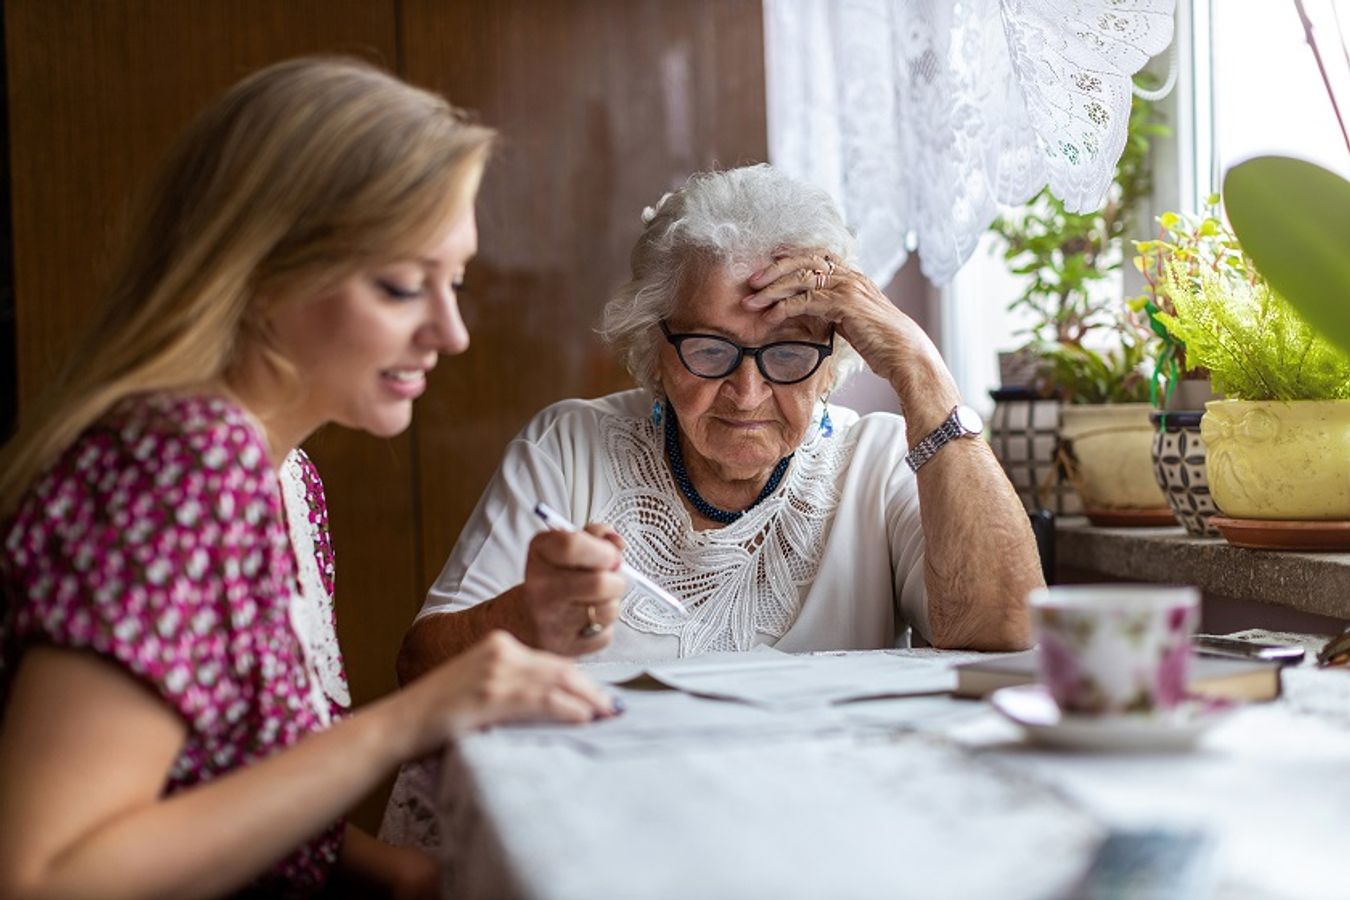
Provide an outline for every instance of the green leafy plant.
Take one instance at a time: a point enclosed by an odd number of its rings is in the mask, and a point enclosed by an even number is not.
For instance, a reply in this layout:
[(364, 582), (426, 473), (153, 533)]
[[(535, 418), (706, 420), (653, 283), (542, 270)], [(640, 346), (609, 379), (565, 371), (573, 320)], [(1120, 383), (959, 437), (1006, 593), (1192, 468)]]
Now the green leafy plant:
[(1250, 277), (1236, 280), (1223, 273), (1204, 271), (1194, 277), (1178, 260), (1168, 264), (1164, 284), (1175, 310), (1174, 314), (1160, 311), (1155, 315), (1171, 335), (1185, 345), (1188, 359), (1209, 369), (1215, 389), (1232, 399), (1280, 401), (1350, 399), (1350, 354), (1330, 343), (1250, 266)]
[(1202, 215), (1191, 215), (1168, 211), (1158, 217), (1159, 236), (1152, 240), (1133, 242), (1137, 252), (1133, 263), (1145, 281), (1144, 293), (1128, 301), (1131, 309), (1146, 316), (1149, 326), (1159, 339), (1150, 394), (1155, 405), (1163, 406), (1183, 377), (1207, 377), (1208, 370), (1187, 360), (1185, 343), (1172, 334), (1159, 317), (1160, 312), (1175, 317), (1176, 310), (1167, 285), (1169, 267), (1175, 265), (1183, 272), (1188, 285), (1198, 289), (1204, 276), (1211, 275), (1225, 281), (1252, 283), (1256, 276), (1236, 237), (1223, 220), (1219, 195), (1209, 195)]
[(1169, 133), (1150, 102), (1134, 98), (1125, 144), (1104, 208), (1090, 213), (1071, 213), (1046, 189), (1018, 211), (997, 219), (990, 228), (1007, 242), (1004, 257), (1012, 272), (1029, 278), (1025, 291), (1008, 306), (1031, 314), (1032, 324), (1022, 332), (1029, 337), (1022, 349), (1040, 358), (1041, 393), (1059, 396), (1069, 402), (1128, 402), (1148, 400), (1150, 381), (1142, 371), (1151, 355), (1146, 348), (1153, 338), (1139, 317), (1114, 298), (1102, 297), (1102, 282), (1122, 266), (1124, 237), (1134, 208), (1151, 190), (1151, 170), (1147, 162), (1153, 140)]
[(1149, 399), (1150, 379), (1143, 369), (1149, 353), (1145, 340), (1121, 339), (1119, 347), (1101, 351), (1073, 344), (1051, 344), (1039, 346), (1035, 350), (1043, 360), (1042, 370), (1050, 383), (1057, 386), (1059, 395), (1066, 403), (1109, 403), (1144, 402)]
[(1333, 172), (1300, 160), (1274, 156), (1254, 158), (1231, 169), (1224, 180), (1224, 195), (1233, 226), (1244, 247), (1278, 291), (1330, 340), (1350, 354), (1350, 182)]

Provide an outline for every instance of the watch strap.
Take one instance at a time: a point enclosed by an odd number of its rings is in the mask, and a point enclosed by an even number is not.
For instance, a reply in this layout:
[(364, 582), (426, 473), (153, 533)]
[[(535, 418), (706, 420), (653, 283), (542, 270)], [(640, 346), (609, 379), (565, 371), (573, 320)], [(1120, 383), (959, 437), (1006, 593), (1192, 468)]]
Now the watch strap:
[(915, 473), (946, 444), (956, 439), (973, 433), (962, 428), (957, 416), (957, 408), (953, 408), (946, 419), (931, 432), (915, 444), (905, 456), (905, 461)]

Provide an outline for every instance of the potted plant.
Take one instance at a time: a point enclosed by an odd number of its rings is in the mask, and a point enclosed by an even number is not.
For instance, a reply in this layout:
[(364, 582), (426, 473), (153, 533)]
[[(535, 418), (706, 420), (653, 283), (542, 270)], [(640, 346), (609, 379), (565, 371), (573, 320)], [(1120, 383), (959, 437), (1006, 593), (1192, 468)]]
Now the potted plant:
[(1214, 398), (1207, 370), (1188, 361), (1184, 343), (1173, 336), (1156, 316), (1160, 311), (1174, 316), (1175, 310), (1166, 285), (1168, 266), (1177, 265), (1193, 285), (1198, 285), (1201, 274), (1210, 273), (1245, 279), (1247, 262), (1236, 237), (1223, 220), (1219, 194), (1208, 196), (1203, 213), (1196, 215), (1168, 211), (1158, 217), (1159, 233), (1155, 239), (1135, 242), (1134, 264), (1144, 280), (1144, 293), (1129, 301), (1130, 308), (1146, 316), (1160, 343), (1155, 363), (1152, 400), (1158, 408), (1203, 411), (1204, 403)]
[[(1032, 320), (1022, 352), (1038, 361), (1034, 383), (1018, 394), (994, 393), (996, 404), (990, 439), (1029, 508), (1049, 506), (1059, 512), (1066, 511), (1067, 483), (1072, 482), (1094, 522), (1132, 522), (1171, 523), (1165, 500), (1153, 480), (1149, 444), (1152, 434), (1147, 420), (1150, 377), (1148, 365), (1153, 339), (1136, 314), (1125, 308), (1109, 280), (1121, 267), (1130, 214), (1152, 189), (1148, 155), (1153, 138), (1166, 133), (1151, 104), (1136, 97), (1131, 113), (1128, 136), (1105, 207), (1086, 214), (1068, 213), (1058, 199), (1044, 190), (1020, 211), (999, 218), (991, 228), (1007, 242), (1004, 257), (1014, 273), (1029, 278), (1025, 290), (1008, 308), (1031, 313)], [(1028, 425), (1034, 433), (1024, 439), (1015, 427)], [(1030, 480), (1022, 472), (1029, 466), (1034, 475)], [(1021, 415), (1012, 403), (1028, 407)]]
[(1205, 447), (1200, 427), (1205, 403), (1214, 398), (1208, 370), (1188, 359), (1185, 343), (1165, 326), (1162, 316), (1176, 316), (1176, 307), (1168, 289), (1169, 272), (1177, 271), (1193, 289), (1199, 288), (1202, 278), (1210, 275), (1219, 280), (1250, 280), (1249, 266), (1236, 237), (1223, 221), (1218, 195), (1211, 195), (1201, 216), (1167, 211), (1159, 217), (1159, 235), (1153, 240), (1135, 242), (1137, 253), (1134, 262), (1144, 280), (1145, 292), (1129, 302), (1131, 308), (1146, 316), (1159, 341), (1151, 389), (1151, 401), (1161, 408), (1149, 414), (1154, 428), (1151, 451), (1153, 473), (1176, 517), (1192, 535), (1218, 538), (1219, 530), (1208, 521), (1217, 510), (1207, 482)]
[(1176, 312), (1156, 315), (1172, 336), (1184, 343), (1188, 358), (1209, 368), (1214, 386), (1226, 399), (1208, 402), (1200, 430), (1208, 449), (1206, 471), (1213, 497), (1224, 516), (1211, 519), (1231, 542), (1265, 546), (1311, 546), (1337, 542), (1337, 534), (1350, 532), (1350, 354), (1321, 336), (1263, 276), (1245, 255), (1246, 278), (1208, 271), (1195, 280), (1179, 265), (1169, 265), (1165, 283)]
[(1068, 344), (1043, 349), (1050, 375), (1061, 388), (1060, 458), (1091, 522), (1100, 525), (1174, 525), (1174, 518), (1153, 475), (1151, 444), (1154, 431), (1149, 421), (1151, 377), (1148, 370), (1152, 338), (1138, 323), (1125, 318), (1116, 326), (1117, 346), (1105, 352)]

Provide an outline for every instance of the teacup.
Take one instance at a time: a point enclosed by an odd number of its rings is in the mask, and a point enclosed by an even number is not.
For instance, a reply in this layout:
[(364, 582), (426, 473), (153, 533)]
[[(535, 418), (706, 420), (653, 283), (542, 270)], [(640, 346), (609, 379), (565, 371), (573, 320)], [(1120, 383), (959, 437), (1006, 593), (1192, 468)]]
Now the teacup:
[(1039, 646), (1040, 678), (1063, 713), (1079, 715), (1149, 714), (1174, 709), (1186, 697), (1191, 637), (1198, 621), (1200, 596), (1196, 588), (1137, 584), (1059, 585), (1033, 590), (1030, 599), (1033, 628)]

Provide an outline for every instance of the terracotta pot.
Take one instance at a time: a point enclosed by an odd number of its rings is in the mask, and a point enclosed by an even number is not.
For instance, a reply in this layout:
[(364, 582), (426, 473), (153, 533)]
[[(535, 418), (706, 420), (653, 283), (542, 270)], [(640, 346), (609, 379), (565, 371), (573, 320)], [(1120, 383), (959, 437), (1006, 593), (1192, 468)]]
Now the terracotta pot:
[(1167, 500), (1154, 478), (1151, 451), (1153, 429), (1149, 421), (1150, 405), (1143, 403), (1083, 405), (1066, 404), (1062, 407), (1060, 431), (1071, 479), (1082, 500), (1085, 510), (1167, 510)]
[(1177, 520), (1194, 536), (1219, 537), (1221, 532), (1208, 519), (1218, 511), (1211, 495), (1206, 472), (1206, 452), (1200, 429), (1203, 410), (1151, 412), (1150, 421), (1154, 427), (1152, 447), (1152, 456), (1155, 479), (1164, 493)]
[(1207, 448), (1207, 475), (1214, 500), (1226, 516), (1237, 518), (1287, 520), (1350, 520), (1350, 400), (1308, 401), (1256, 401), (1222, 400), (1208, 403), (1200, 428)]

